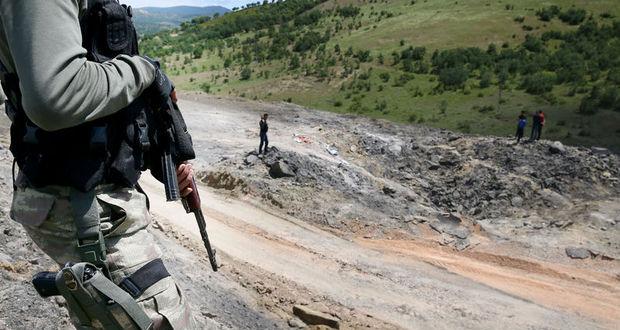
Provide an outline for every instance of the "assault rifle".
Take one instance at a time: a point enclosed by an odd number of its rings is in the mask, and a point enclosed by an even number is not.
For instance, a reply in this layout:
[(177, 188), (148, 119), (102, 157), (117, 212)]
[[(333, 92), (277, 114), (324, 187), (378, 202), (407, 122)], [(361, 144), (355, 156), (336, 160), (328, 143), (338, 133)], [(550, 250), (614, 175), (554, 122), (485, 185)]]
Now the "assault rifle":
[(157, 146), (156, 148), (155, 157), (159, 156), (161, 166), (158, 170), (155, 163), (151, 161), (151, 172), (164, 184), (165, 188), (167, 201), (176, 201), (181, 199), (187, 213), (194, 213), (204, 245), (207, 251), (210, 263), (213, 271), (218, 271), (218, 266), (216, 256), (216, 252), (211, 246), (206, 228), (206, 222), (201, 207), (201, 202), (198, 190), (194, 179), (192, 179), (191, 185), (192, 193), (185, 198), (181, 198), (178, 183), (176, 170), (179, 165), (188, 160), (195, 158), (192, 141), (183, 117), (176, 103), (170, 97), (166, 103), (152, 113), (153, 118), (151, 121), (156, 129), (154, 139)]

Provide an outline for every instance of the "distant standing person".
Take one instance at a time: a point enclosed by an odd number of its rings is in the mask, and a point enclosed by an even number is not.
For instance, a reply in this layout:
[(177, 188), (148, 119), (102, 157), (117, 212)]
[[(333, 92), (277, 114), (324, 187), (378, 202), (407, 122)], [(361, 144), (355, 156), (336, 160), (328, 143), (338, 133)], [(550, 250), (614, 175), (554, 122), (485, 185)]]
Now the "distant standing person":
[[(268, 149), (268, 145), (269, 143), (267, 134), (268, 132), (268, 125), (267, 121), (268, 117), (268, 114), (263, 114), (259, 123), (260, 129), (260, 139), (259, 154), (263, 153), (264, 154), (266, 154)], [(263, 151), (263, 145), (264, 147), (264, 153)]]
[(539, 111), (540, 124), (538, 128), (537, 140), (539, 140), (541, 138), (542, 134), (542, 130), (545, 124), (545, 115), (543, 111)]
[(538, 112), (534, 112), (533, 117), (532, 129), (531, 134), (530, 141), (534, 141), (539, 139), (539, 137), (541, 126), (541, 120), (540, 113)]
[(524, 111), (522, 111), (518, 118), (518, 125), (516, 134), (517, 140), (517, 144), (521, 142), (519, 141), (523, 138), (524, 134), (524, 131), (527, 124), (527, 120)]

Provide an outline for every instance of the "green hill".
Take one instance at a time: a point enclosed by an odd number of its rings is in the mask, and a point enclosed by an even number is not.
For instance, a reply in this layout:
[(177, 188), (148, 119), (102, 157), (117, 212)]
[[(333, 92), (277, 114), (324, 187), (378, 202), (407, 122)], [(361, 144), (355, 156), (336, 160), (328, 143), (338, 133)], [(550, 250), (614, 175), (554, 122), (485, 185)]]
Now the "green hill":
[(226, 8), (218, 6), (199, 7), (187, 6), (176, 6), (174, 7), (149, 7), (135, 8), (133, 18), (137, 29), (140, 34), (149, 34), (159, 32), (163, 30), (178, 28), (184, 22), (197, 17), (219, 15), (229, 12), (230, 10)]
[(481, 1), (413, 0), (333, 1), (289, 0), (270, 4), (257, 5), (210, 20), (198, 20), (184, 24), (183, 28), (144, 39), (142, 45), (144, 52), (164, 59), (167, 71), (181, 89), (267, 100), (283, 100), (330, 111), (352, 113), (407, 123), (417, 123), (477, 134), (514, 135), (517, 114), (545, 110), (548, 120), (543, 137), (580, 145), (598, 145), (620, 150), (620, 22), (620, 3), (614, 0), (588, 1)]

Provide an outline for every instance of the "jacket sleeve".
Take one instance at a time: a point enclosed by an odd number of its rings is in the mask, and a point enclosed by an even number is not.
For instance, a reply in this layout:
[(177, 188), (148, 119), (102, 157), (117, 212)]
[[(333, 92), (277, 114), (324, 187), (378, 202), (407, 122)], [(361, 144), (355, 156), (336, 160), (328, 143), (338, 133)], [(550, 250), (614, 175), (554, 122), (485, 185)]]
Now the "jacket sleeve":
[(141, 57), (120, 56), (113, 60), (103, 63), (95, 63), (86, 60), (86, 51), (82, 46), (82, 39), (79, 21), (79, 0), (20, 0), (18, 1), (1, 1), (0, 6), (0, 18), (4, 27), (14, 65), (20, 80), (20, 88), (23, 96), (22, 103), (27, 116), (38, 126), (45, 130), (52, 131), (75, 126), (110, 115), (124, 108), (136, 99), (154, 80), (155, 68)]

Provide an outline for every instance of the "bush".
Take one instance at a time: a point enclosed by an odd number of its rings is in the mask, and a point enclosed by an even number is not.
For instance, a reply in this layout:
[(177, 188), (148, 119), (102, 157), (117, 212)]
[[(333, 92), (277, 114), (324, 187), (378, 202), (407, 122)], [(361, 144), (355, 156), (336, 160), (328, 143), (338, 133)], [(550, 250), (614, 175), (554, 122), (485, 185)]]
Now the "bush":
[(585, 10), (583, 9), (582, 9), (571, 8), (566, 11), (559, 14), (559, 18), (564, 22), (570, 25), (577, 25), (581, 23), (585, 20), (587, 14)]
[(579, 107), (579, 113), (587, 115), (591, 115), (596, 113), (597, 111), (598, 113), (598, 100), (594, 99), (589, 96), (585, 96), (582, 100)]
[(560, 14), (560, 9), (558, 6), (552, 5), (553, 6), (546, 7), (538, 11), (537, 12), (536, 14), (540, 20), (545, 21), (549, 21), (555, 17)]
[(201, 91), (204, 91), (202, 92), (209, 94), (211, 90), (211, 86), (207, 83), (202, 83), (200, 86)]
[(620, 94), (617, 87), (609, 87), (605, 88), (601, 93), (600, 97), (599, 98), (599, 107), (607, 109), (611, 109), (620, 104)]
[(244, 67), (241, 72), (240, 75), (240, 80), (249, 80), (251, 77), (252, 72), (250, 68), (248, 67)]
[(457, 125), (457, 129), (461, 131), (466, 133), (470, 133), (471, 131), (471, 125), (469, 122), (465, 121), (461, 122), (460, 121)]
[(439, 76), (439, 80), (443, 86), (449, 89), (455, 88), (462, 87), (467, 80), (469, 76), (469, 71), (463, 66), (458, 66), (460, 67), (446, 68), (441, 70)]
[(521, 86), (527, 93), (535, 95), (541, 95), (552, 91), (554, 84), (556, 79), (555, 74), (545, 73), (537, 73), (525, 76), (522, 82)]
[(614, 83), (617, 85), (620, 85), (620, 68), (614, 68), (610, 69), (607, 75), (607, 81)]
[(482, 72), (480, 76), (480, 80), (479, 87), (483, 89), (487, 88), (491, 86), (492, 80), (493, 75), (491, 71), (487, 70), (486, 70)]
[(299, 68), (300, 66), (300, 60), (299, 56), (295, 55), (291, 58), (291, 60), (289, 65), (289, 69), (294, 70)]
[(534, 36), (527, 34), (525, 40), (522, 45), (526, 49), (531, 52), (540, 52), (543, 50), (544, 46), (543, 42), (538, 38)]
[(297, 52), (304, 52), (316, 48), (320, 44), (324, 42), (323, 38), (319, 33), (314, 31), (310, 31), (302, 36), (294, 45), (293, 50)]
[(335, 107), (341, 107), (343, 104), (343, 102), (341, 101), (336, 101), (334, 104)]
[(487, 105), (479, 108), (478, 110), (480, 113), (484, 113), (493, 112), (495, 109), (496, 108), (492, 105)]
[(193, 58), (196, 59), (200, 59), (202, 56), (203, 52), (203, 48), (202, 47), (198, 47), (193, 50)]
[(363, 63), (368, 62), (372, 60), (372, 58), (370, 55), (370, 51), (366, 50), (365, 51), (359, 50), (355, 55), (356, 58), (358, 59)]
[(380, 74), (379, 75), (380, 79), (385, 83), (389, 82), (389, 81), (391, 77), (389, 73), (384, 72)]
[(360, 12), (360, 8), (352, 5), (348, 5), (350, 6), (340, 7), (342, 8), (337, 8), (336, 12), (342, 17), (346, 18), (358, 16)]

